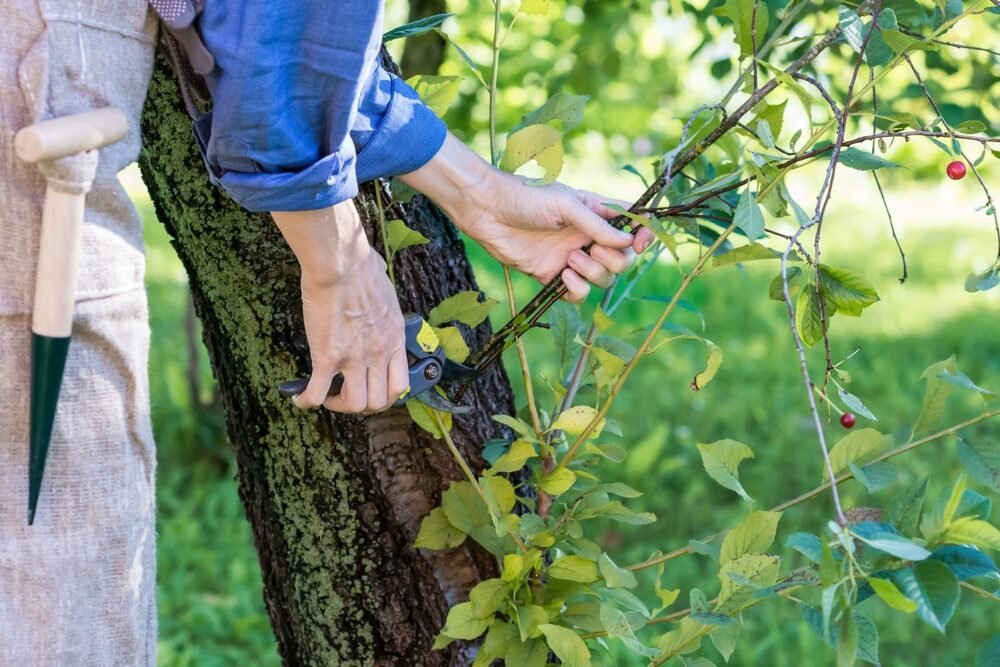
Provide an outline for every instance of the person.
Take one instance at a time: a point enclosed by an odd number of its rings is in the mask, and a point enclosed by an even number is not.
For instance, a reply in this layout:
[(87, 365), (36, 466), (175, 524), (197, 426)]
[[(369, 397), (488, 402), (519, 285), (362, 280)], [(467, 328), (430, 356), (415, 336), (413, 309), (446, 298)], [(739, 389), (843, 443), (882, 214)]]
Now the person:
[[(152, 67), (157, 22), (141, 0), (0, 0), (6, 38), (0, 50), (0, 257), (0, 361), (6, 375), (0, 389), (0, 597), (0, 665), (154, 665), (156, 651), (154, 461), (146, 367), (149, 341), (140, 220), (115, 174), (139, 154), (139, 118)], [(629, 249), (642, 250), (652, 238), (644, 230), (633, 237), (608, 226), (608, 199), (559, 185), (532, 188), (521, 178), (497, 171), (454, 138), (406, 84), (377, 65), (383, 3), (369, 1), (262, 3), (209, 0), (198, 26), (217, 63), (209, 78), (214, 110), (195, 125), (211, 178), (249, 210), (269, 211), (302, 266), (302, 302), (314, 375), (296, 405), (359, 413), (387, 408), (406, 387), (401, 313), (383, 262), (366, 241), (353, 201), (358, 181), (394, 174), (438, 202), (456, 224), (500, 260), (543, 281), (561, 273), (574, 300), (585, 298), (589, 283), (604, 285), (629, 263)], [(74, 331), (35, 525), (26, 526), (31, 304), (45, 181), (35, 168), (14, 158), (13, 137), (18, 129), (42, 119), (110, 105), (123, 109), (131, 126), (127, 138), (101, 152), (97, 176), (88, 197), (78, 277)], [(338, 398), (325, 396), (331, 378), (338, 370), (346, 375), (345, 389)], [(595, 240), (590, 256), (578, 248)]]

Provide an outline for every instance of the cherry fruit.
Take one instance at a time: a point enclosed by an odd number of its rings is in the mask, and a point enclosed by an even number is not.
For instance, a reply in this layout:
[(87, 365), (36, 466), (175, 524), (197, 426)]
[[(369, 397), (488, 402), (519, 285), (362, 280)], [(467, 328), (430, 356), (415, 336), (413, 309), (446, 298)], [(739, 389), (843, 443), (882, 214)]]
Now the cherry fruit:
[(961, 180), (967, 175), (967, 168), (964, 162), (955, 160), (951, 162), (947, 165), (946, 172), (949, 178), (953, 180)]
[(852, 413), (848, 412), (841, 415), (840, 420), (842, 427), (846, 429), (850, 429), (854, 427), (857, 421), (856, 416)]

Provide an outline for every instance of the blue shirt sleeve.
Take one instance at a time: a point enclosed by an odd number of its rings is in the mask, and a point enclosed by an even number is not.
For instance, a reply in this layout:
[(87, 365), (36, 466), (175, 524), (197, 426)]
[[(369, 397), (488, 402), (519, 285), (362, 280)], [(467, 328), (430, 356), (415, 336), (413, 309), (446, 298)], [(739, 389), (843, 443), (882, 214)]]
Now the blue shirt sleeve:
[(406, 84), (378, 65), (382, 11), (381, 0), (305, 0), (298, 2), (238, 2), (234, 0), (207, 2), (198, 27), (205, 45), (215, 58), (216, 68), (205, 78), (213, 97), (213, 110), (197, 121), (194, 127), (212, 180), (249, 211), (306, 210), (328, 207), (357, 195), (358, 181), (412, 171), (434, 156), (444, 139), (445, 127)]

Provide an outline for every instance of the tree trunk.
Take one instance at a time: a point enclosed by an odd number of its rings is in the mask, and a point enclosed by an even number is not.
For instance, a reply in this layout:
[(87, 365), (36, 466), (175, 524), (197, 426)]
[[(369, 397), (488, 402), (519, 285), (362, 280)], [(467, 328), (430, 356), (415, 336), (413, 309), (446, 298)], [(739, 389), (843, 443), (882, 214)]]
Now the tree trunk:
[[(400, 67), (405, 77), (409, 77), (419, 74), (437, 74), (444, 59), (446, 43), (443, 37), (434, 31), (408, 38), (401, 58)], [(446, 0), (410, 0), (408, 21), (412, 22), (419, 19), (447, 12)]]
[[(158, 61), (142, 121), (144, 146), (139, 163), (156, 210), (186, 270), (226, 412), (228, 434), (237, 455), (239, 492), (253, 530), (265, 586), (265, 600), (283, 661), (290, 665), (461, 665), (470, 663), (475, 649), (463, 644), (438, 653), (430, 647), (451, 605), (480, 579), (496, 575), (496, 562), (485, 552), (464, 546), (442, 553), (418, 553), (412, 546), (421, 519), (439, 502), (441, 492), (462, 474), (444, 447), (412, 424), (404, 407), (368, 418), (337, 416), (324, 411), (299, 411), (275, 389), (280, 382), (309, 372), (302, 326), (298, 263), (268, 216), (245, 213), (209, 183), (172, 73), (161, 56)], [(402, 309), (424, 314), (450, 294), (477, 288), (458, 233), (432, 203), (419, 196), (412, 205), (392, 207), (389, 217), (399, 217), (430, 239), (430, 244), (401, 251), (394, 267)], [(499, 433), (488, 415), (512, 412), (512, 395), (506, 375), (497, 367), (462, 397), (476, 410), (455, 420), (453, 437), (469, 462), (481, 465), (479, 445)], [(382, 247), (374, 231), (373, 184), (367, 184), (357, 202), (373, 245)], [(490, 333), (485, 325), (470, 333), (469, 346), (481, 345)]]

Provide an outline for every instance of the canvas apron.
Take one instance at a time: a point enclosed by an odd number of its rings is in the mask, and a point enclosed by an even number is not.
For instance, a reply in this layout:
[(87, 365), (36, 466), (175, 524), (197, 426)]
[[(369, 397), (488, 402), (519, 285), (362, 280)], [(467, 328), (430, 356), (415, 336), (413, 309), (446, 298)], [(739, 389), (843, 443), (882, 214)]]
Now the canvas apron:
[[(155, 586), (154, 448), (150, 424), (147, 367), (149, 332), (143, 279), (144, 263), (140, 219), (116, 178), (117, 171), (136, 159), (139, 145), (139, 118), (150, 75), (156, 27), (144, 0), (0, 0), (0, 335), (0, 666), (153, 666), (156, 641)], [(35, 525), (26, 525), (30, 363), (30, 328), (37, 249), (45, 182), (36, 167), (18, 162), (11, 147), (15, 131), (35, 121), (112, 105), (124, 110), (131, 128), (126, 140), (101, 151), (96, 179), (87, 198), (72, 340)]]

